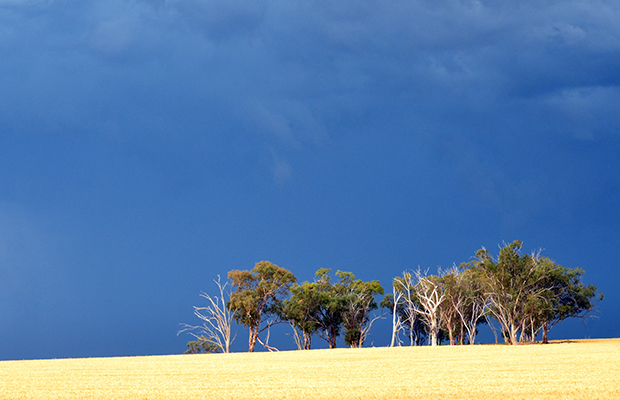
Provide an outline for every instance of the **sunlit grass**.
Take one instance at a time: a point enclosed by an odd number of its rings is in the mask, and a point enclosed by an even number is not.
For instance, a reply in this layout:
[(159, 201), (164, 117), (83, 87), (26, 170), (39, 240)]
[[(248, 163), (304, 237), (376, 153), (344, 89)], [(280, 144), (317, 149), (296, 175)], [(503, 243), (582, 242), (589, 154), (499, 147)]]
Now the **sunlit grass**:
[(380, 348), (297, 351), (275, 353), (196, 355), (18, 361), (0, 361), (0, 399), (244, 399), (248, 398), (325, 399), (612, 399), (620, 399), (620, 339), (609, 339), (540, 345), (508, 346), (498, 345)]

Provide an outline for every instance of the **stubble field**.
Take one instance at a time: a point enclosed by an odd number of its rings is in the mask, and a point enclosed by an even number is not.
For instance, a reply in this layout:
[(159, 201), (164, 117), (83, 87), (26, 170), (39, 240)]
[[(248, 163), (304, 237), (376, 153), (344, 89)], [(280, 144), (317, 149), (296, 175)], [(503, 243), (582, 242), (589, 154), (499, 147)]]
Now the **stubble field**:
[(296, 351), (275, 353), (196, 355), (14, 361), (0, 361), (0, 399), (213, 399), (522, 399), (620, 399), (620, 338), (541, 345), (508, 346), (500, 345), (381, 348)]

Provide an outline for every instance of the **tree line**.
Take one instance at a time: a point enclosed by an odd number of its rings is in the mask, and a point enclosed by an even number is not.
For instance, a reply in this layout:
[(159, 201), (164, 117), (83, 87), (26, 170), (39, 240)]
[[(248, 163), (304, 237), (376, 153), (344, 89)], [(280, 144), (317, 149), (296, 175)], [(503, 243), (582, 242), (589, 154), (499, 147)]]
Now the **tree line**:
[(333, 278), (329, 269), (322, 268), (316, 272), (314, 281), (299, 283), (293, 273), (268, 261), (261, 261), (251, 270), (233, 270), (228, 273), (228, 281), (224, 283), (218, 278), (219, 297), (201, 293), (208, 302), (207, 307), (194, 307), (194, 314), (204, 322), (201, 326), (183, 325), (181, 332), (188, 331), (197, 339), (188, 343), (187, 353), (214, 352), (229, 352), (234, 339), (231, 324), (235, 321), (248, 329), (248, 352), (254, 352), (257, 343), (270, 351), (278, 350), (269, 344), (270, 330), (276, 324), (289, 323), (297, 349), (310, 349), (313, 336), (324, 340), (333, 349), (340, 336), (349, 347), (362, 347), (374, 322), (389, 312), (392, 319), (392, 334), (390, 346), (429, 344), (435, 346), (445, 340), (451, 344), (474, 344), (479, 326), (486, 323), (491, 329), (497, 341), (500, 334), (506, 344), (533, 343), (540, 334), (542, 343), (548, 343), (548, 331), (558, 323), (570, 317), (584, 317), (594, 309), (594, 301), (604, 298), (595, 286), (582, 284), (583, 269), (562, 267), (539, 253), (521, 254), (522, 241), (515, 241), (501, 248), (497, 259), (482, 247), (470, 261), (432, 276), (420, 270), (406, 271), (393, 279), (391, 291), (378, 301), (385, 291), (378, 280), (362, 281), (350, 272), (337, 271)]

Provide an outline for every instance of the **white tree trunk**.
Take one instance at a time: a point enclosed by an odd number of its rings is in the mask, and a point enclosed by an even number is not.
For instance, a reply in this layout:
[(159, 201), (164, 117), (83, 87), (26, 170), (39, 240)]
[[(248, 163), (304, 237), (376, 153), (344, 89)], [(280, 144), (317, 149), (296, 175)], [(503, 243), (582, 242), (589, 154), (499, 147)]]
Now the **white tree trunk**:
[(439, 283), (433, 281), (427, 277), (422, 275), (421, 271), (419, 269), (415, 272), (418, 283), (415, 286), (417, 295), (421, 305), (421, 309), (418, 312), (425, 320), (431, 331), (430, 334), (430, 344), (436, 347), (439, 328), (439, 308), (445, 297), (443, 289)]
[(394, 347), (395, 342), (400, 346), (401, 341), (398, 337), (399, 333), (402, 328), (402, 323), (397, 313), (397, 308), (401, 298), (402, 294), (396, 290), (393, 284), (393, 295), (394, 303), (392, 312), (393, 316), (393, 325), (392, 336), (391, 340), (390, 347)]

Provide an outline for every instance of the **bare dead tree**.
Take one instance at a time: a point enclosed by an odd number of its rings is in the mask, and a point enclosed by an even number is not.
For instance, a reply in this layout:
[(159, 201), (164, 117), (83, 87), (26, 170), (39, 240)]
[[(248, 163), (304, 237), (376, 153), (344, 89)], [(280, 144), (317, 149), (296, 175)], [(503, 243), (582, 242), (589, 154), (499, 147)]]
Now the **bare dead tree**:
[(425, 321), (430, 330), (429, 334), (430, 344), (437, 347), (439, 330), (440, 314), (439, 309), (445, 297), (441, 283), (431, 277), (425, 276), (418, 267), (418, 270), (414, 272), (417, 282), (415, 286), (415, 291), (420, 303), (419, 314)]
[[(402, 277), (395, 278), (393, 284), (394, 297), (396, 298), (398, 293), (399, 300), (402, 305), (402, 319), (399, 314), (397, 321), (396, 329), (396, 339), (399, 340), (397, 335), (401, 328), (404, 329), (407, 325), (409, 328), (409, 334), (410, 346), (415, 346), (418, 342), (418, 333), (416, 329), (416, 324), (419, 314), (419, 305), (416, 299), (415, 286), (414, 278), (411, 272), (404, 271)], [(395, 300), (394, 308), (394, 312), (398, 311), (399, 302)]]
[[(218, 279), (214, 281), (218, 287), (220, 295), (213, 297), (203, 291), (200, 295), (208, 301), (209, 305), (205, 307), (198, 307), (194, 306), (194, 314), (203, 321), (203, 325), (199, 326), (195, 326), (187, 324), (182, 324), (183, 328), (177, 333), (187, 332), (198, 339), (199, 338), (218, 347), (222, 352), (229, 353), (231, 344), (233, 343), (236, 336), (232, 337), (232, 323), (235, 312), (227, 307), (227, 299), (230, 299), (230, 292), (226, 290), (229, 282), (222, 284), (219, 274)], [(190, 331), (197, 331), (197, 334)]]

